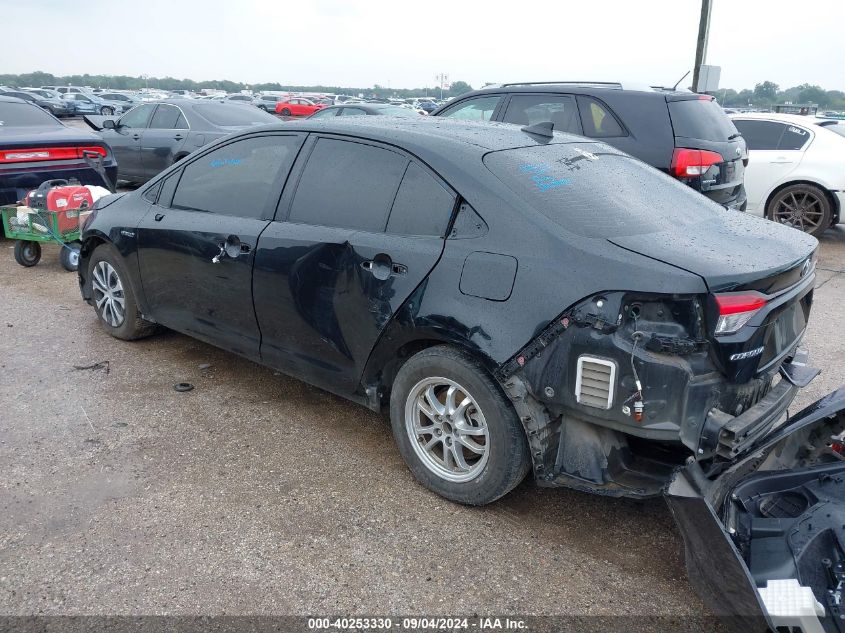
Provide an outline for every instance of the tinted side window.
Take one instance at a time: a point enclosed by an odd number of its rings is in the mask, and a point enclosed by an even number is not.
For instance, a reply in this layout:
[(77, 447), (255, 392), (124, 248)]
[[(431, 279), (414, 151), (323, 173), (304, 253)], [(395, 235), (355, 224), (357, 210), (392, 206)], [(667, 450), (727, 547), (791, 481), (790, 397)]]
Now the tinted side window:
[(786, 126), (780, 123), (768, 121), (748, 120), (734, 120), (735, 125), (744, 138), (749, 150), (777, 150), (782, 135)]
[(299, 137), (271, 135), (244, 139), (222, 146), (193, 161), (185, 167), (173, 198), (173, 208), (203, 211), (252, 218), (262, 218), (270, 195), (277, 193), (277, 178), (282, 172), (290, 169), (300, 144)]
[(343, 116), (357, 116), (366, 115), (365, 111), (359, 108), (346, 107), (342, 109), (341, 114)]
[(426, 170), (412, 162), (408, 166), (392, 207), (387, 226), (387, 232), (410, 235), (444, 236), (448, 226), (455, 204), (455, 196), (447, 190)]
[(327, 118), (336, 116), (338, 113), (338, 109), (323, 109), (325, 110), (320, 110), (314, 113), (311, 118)]
[(120, 124), (123, 126), (133, 128), (145, 128), (152, 112), (155, 107), (154, 105), (141, 105), (131, 110), (120, 119)]
[(360, 143), (321, 138), (317, 142), (303, 172), (292, 203), (289, 220), (295, 222), (354, 229), (376, 232), (384, 230), (387, 216), (408, 162), (404, 157), (391, 151)]
[(174, 194), (182, 172), (179, 170), (164, 180), (158, 197), (157, 204), (163, 207), (170, 208)]
[(798, 150), (802, 149), (811, 136), (806, 130), (789, 124), (784, 131), (779, 143), (778, 148), (780, 150)]
[(610, 111), (604, 104), (593, 98), (578, 96), (578, 102), (583, 132), (584, 136), (601, 138), (608, 137), (616, 137), (625, 136), (626, 134), (619, 123)]
[(445, 110), (440, 116), (448, 117), (463, 120), (489, 121), (493, 114), (501, 99), (500, 95), (487, 96), (477, 97), (465, 100)]
[(532, 125), (536, 123), (551, 121), (554, 125), (554, 130), (581, 134), (581, 127), (574, 98), (566, 95), (513, 95), (509, 102), (503, 120), (506, 122), (521, 125)]
[(143, 195), (144, 199), (150, 202), (155, 203), (157, 199), (162, 186), (162, 181), (154, 185), (145, 191)]
[(152, 118), (149, 125), (150, 129), (173, 129), (177, 127), (177, 123), (181, 115), (181, 111), (175, 106), (164, 104), (160, 104)]

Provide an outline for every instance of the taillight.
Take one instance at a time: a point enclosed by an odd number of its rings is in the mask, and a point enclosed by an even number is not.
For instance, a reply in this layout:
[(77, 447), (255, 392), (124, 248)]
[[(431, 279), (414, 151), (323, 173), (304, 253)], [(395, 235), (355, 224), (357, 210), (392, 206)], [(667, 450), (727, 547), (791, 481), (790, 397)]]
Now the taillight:
[(715, 334), (720, 335), (735, 333), (745, 326), (758, 311), (765, 306), (767, 302), (764, 296), (756, 292), (746, 293), (727, 293), (714, 295), (719, 311), (719, 316), (716, 327)]
[(673, 175), (677, 177), (684, 177), (699, 176), (706, 172), (712, 165), (724, 162), (724, 158), (718, 153), (713, 151), (683, 148), (676, 148), (673, 153), (672, 164), (671, 166)]
[(107, 157), (107, 150), (99, 146), (86, 146), (84, 147), (56, 147), (20, 149), (0, 151), (0, 163), (11, 163), (45, 161), (66, 160), (83, 158), (86, 153), (96, 153), (103, 157)]

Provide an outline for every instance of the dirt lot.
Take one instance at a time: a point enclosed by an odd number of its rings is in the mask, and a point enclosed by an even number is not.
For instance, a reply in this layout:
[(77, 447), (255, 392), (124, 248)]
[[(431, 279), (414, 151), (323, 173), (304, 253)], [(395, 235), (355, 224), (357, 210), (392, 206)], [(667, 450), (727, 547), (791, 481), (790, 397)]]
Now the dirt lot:
[[(114, 340), (99, 329), (92, 309), (81, 302), (75, 276), (60, 269), (57, 249), (47, 247), (41, 264), (29, 270), (14, 264), (11, 242), (0, 240), (0, 575), (0, 614), (620, 614), (706, 616), (685, 577), (678, 534), (662, 500), (640, 503), (600, 498), (565, 490), (542, 490), (527, 481), (502, 501), (483, 509), (450, 504), (417, 485), (400, 460), (384, 417), (186, 337), (169, 332), (134, 344)], [(801, 406), (841, 384), (845, 359), (845, 225), (824, 237), (816, 300), (807, 341), (823, 374), (799, 397)], [(185, 380), (197, 386), (189, 393), (175, 393), (172, 385)], [(73, 369), (108, 360), (108, 369)]]

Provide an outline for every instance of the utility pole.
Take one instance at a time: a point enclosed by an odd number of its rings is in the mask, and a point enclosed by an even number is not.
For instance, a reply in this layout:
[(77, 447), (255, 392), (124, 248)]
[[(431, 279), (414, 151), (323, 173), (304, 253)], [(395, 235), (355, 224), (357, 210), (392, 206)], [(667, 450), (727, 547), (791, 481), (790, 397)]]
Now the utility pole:
[(699, 29), (697, 41), (695, 64), (693, 74), (692, 87), (693, 91), (698, 92), (701, 66), (705, 63), (709, 36), (710, 21), (712, 9), (712, 0), (702, 0)]

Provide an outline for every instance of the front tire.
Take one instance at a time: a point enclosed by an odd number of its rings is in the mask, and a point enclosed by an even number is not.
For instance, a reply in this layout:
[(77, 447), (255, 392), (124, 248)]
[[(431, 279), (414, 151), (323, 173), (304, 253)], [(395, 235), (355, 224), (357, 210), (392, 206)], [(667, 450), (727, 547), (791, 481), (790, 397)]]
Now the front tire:
[(824, 190), (814, 185), (801, 183), (785, 187), (776, 193), (769, 202), (766, 209), (766, 218), (796, 228), (818, 238), (831, 224), (832, 210), (830, 201)]
[(280, 114), (283, 116), (291, 116), (291, 112), (289, 108), (283, 108)]
[(120, 257), (111, 246), (105, 244), (98, 247), (91, 256), (88, 266), (88, 279), (91, 286), (91, 295), (100, 324), (107, 333), (116, 338), (124, 340), (134, 340), (148, 336), (155, 332), (156, 325), (143, 319), (139, 311), (134, 292), (129, 281), (129, 276)]
[(392, 388), (390, 410), (393, 435), (406, 464), (418, 480), (429, 489), (450, 500), (469, 505), (482, 505), (492, 502), (506, 494), (522, 481), (531, 466), (527, 442), (521, 423), (511, 403), (491, 376), (468, 354), (443, 345), (421, 351), (408, 360), (398, 372)]
[(14, 256), (17, 263), (22, 266), (27, 267), (32, 267), (38, 264), (41, 258), (42, 250), (38, 242), (22, 240), (16, 240), (14, 248)]

